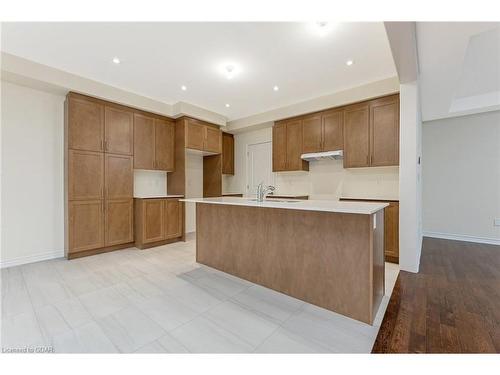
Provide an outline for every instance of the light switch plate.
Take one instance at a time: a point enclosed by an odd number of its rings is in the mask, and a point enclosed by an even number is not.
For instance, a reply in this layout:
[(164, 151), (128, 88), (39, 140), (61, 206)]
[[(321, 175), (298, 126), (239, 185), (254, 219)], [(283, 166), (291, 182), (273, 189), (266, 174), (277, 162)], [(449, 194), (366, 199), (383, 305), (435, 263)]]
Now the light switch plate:
[(494, 221), (494, 226), (500, 226), (500, 218), (495, 218)]

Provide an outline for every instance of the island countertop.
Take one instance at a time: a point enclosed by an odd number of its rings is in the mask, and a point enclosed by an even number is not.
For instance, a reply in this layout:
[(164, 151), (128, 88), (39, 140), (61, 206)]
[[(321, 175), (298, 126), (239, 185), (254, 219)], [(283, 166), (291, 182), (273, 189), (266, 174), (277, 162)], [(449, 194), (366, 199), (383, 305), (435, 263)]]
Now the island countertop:
[(213, 204), (232, 205), (256, 207), (276, 208), (296, 210), (317, 211), (343, 213), (363, 214), (370, 215), (379, 211), (388, 206), (388, 203), (362, 202), (341, 201), (329, 200), (306, 200), (284, 199), (283, 200), (275, 199), (264, 200), (263, 202), (257, 202), (255, 198), (243, 197), (216, 197), (214, 198), (195, 198), (181, 199), (181, 201), (187, 202)]

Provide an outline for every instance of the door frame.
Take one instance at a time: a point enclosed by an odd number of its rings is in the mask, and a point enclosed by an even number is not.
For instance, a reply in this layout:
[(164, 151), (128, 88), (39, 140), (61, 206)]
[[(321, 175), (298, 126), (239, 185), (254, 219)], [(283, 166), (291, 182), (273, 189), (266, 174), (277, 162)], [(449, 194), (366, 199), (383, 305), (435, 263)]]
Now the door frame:
[(246, 197), (249, 193), (249, 181), (248, 174), (250, 169), (249, 166), (249, 150), (250, 146), (254, 146), (262, 144), (269, 144), (271, 148), (270, 159), (271, 183), (274, 187), (275, 185), (275, 174), (272, 170), (272, 140), (268, 140), (270, 141), (264, 141), (246, 144), (246, 149), (245, 153), (246, 161), (245, 185), (244, 188)]

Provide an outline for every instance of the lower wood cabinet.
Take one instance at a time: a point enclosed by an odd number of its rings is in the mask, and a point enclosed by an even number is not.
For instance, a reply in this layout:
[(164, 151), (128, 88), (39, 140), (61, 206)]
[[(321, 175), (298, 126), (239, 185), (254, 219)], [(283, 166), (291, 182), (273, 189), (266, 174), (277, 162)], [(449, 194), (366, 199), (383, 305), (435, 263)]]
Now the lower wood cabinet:
[(173, 198), (146, 198), (148, 199), (134, 198), (135, 231), (135, 241), (136, 247), (142, 249), (153, 246), (157, 246), (170, 241), (176, 238), (181, 239), (184, 234), (184, 204), (177, 199)]
[(107, 200), (105, 204), (104, 214), (105, 232), (105, 246), (110, 246), (133, 242), (134, 240), (134, 229), (133, 222), (134, 218), (133, 207), (133, 199), (119, 199), (117, 200)]
[(104, 214), (103, 200), (83, 200), (81, 201), (70, 201), (68, 207), (69, 220), (68, 241), (68, 254), (104, 247)]

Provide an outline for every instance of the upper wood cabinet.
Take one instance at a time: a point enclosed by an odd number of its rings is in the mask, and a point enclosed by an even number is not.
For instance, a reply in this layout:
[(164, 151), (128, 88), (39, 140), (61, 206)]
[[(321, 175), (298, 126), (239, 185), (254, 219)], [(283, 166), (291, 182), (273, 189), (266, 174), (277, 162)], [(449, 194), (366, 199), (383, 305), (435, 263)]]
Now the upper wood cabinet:
[(360, 167), (393, 166), (399, 165), (399, 95), (393, 95), (361, 103), (346, 107), (344, 117), (344, 168)]
[(143, 169), (150, 170), (154, 169), (155, 161), (155, 129), (154, 118), (145, 116), (140, 114), (134, 114), (134, 169)]
[(198, 120), (188, 118), (186, 121), (185, 130), (185, 148), (202, 151), (214, 154), (220, 154), (222, 151), (222, 133), (219, 128)]
[(302, 118), (302, 132), (303, 140), (302, 149), (303, 153), (308, 153), (319, 152), (323, 150), (322, 143), (323, 145), (323, 128), (321, 119), (321, 115), (317, 115), (309, 116)]
[(273, 127), (272, 149), (273, 163), (273, 172), (286, 171), (286, 122), (277, 122)]
[(90, 200), (103, 199), (104, 191), (104, 153), (99, 152), (76, 150), (68, 150), (68, 200)]
[(89, 100), (75, 96), (68, 96), (67, 108), (68, 144), (68, 148), (72, 149), (92, 151), (104, 151), (104, 105), (95, 101)]
[(105, 199), (131, 199), (133, 196), (133, 157), (131, 156), (111, 154), (105, 154)]
[(344, 146), (343, 130), (344, 118), (344, 112), (343, 108), (327, 111), (322, 113), (321, 117), (322, 125), (322, 151), (330, 151), (343, 150)]
[(301, 119), (294, 119), (294, 120), (279, 122), (274, 125), (273, 130), (273, 172), (284, 171), (288, 171), (309, 170), (309, 163), (301, 159), (303, 144), (303, 133), (302, 129), (303, 123)]
[(175, 125), (173, 122), (157, 119), (155, 119), (155, 169), (167, 171), (173, 171), (175, 166)]
[(369, 136), (370, 132), (369, 115), (369, 107), (368, 103), (360, 103), (362, 104), (353, 105), (345, 108), (344, 117), (344, 168), (361, 167), (366, 167), (370, 165), (370, 140)]
[(175, 167), (175, 124), (169, 120), (160, 119), (136, 113), (134, 116), (134, 168), (139, 169), (156, 170), (173, 171)]
[(128, 155), (133, 155), (133, 113), (130, 111), (113, 107), (105, 106), (105, 127), (104, 150), (105, 152)]
[(227, 174), (234, 175), (234, 138), (233, 134), (223, 132), (222, 135), (222, 173)]
[(371, 157), (370, 166), (386, 166), (399, 165), (399, 98), (397, 95), (376, 100), (370, 102), (370, 122), (371, 126), (370, 141)]

